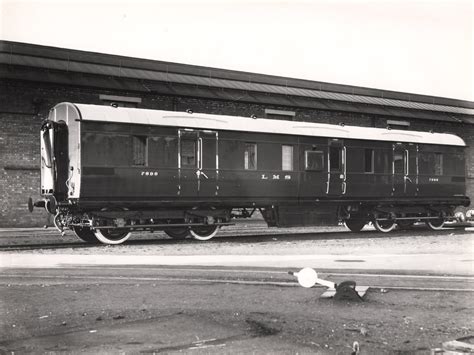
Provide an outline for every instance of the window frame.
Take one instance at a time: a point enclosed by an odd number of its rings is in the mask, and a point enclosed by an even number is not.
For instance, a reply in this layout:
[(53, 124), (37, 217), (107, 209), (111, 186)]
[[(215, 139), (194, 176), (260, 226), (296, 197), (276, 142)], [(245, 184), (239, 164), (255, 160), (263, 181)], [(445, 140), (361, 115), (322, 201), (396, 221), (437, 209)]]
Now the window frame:
[[(434, 152), (434, 175), (437, 176), (443, 176), (444, 174), (444, 154), (440, 152)], [(437, 171), (437, 166), (439, 169), (439, 171)], [(440, 158), (439, 160), (438, 162), (438, 158)], [(438, 164), (439, 162), (439, 166)]]
[[(281, 167), (282, 171), (294, 171), (294, 146), (292, 145), (286, 144), (282, 144), (281, 147)], [(290, 158), (290, 167), (286, 169), (285, 170), (284, 161), (284, 148), (291, 148), (290, 150), (291, 152), (289, 156)]]
[[(401, 174), (406, 175), (406, 155), (405, 151), (395, 150), (394, 149), (392, 156), (392, 174), (395, 175), (399, 175)], [(399, 172), (396, 168), (398, 167), (397, 165), (397, 161), (401, 161), (402, 166), (401, 164), (402, 170), (401, 168)]]
[[(132, 167), (148, 167), (148, 137), (143, 135), (131, 135), (132, 143), (132, 154), (131, 158), (132, 162)], [(136, 154), (135, 146), (136, 148), (135, 142), (138, 142), (144, 143), (143, 148), (143, 164), (137, 164), (135, 161), (135, 152)]]
[[(328, 149), (328, 156), (329, 172), (332, 173), (336, 173), (343, 172), (344, 170), (343, 154), (343, 150), (342, 146), (336, 145), (330, 145)], [(333, 151), (337, 149), (337, 160), (338, 164), (337, 169), (331, 164), (333, 156), (334, 155), (330, 152)]]
[[(254, 171), (258, 170), (258, 158), (257, 160), (258, 154), (258, 146), (256, 142), (244, 142), (244, 170), (247, 170)], [(249, 167), (250, 157), (247, 155), (249, 151), (247, 149), (248, 146), (253, 146), (254, 148), (254, 167), (252, 168)]]
[[(198, 154), (197, 149), (198, 149), (196, 140), (192, 138), (181, 138), (180, 143), (179, 151), (180, 159), (181, 165), (180, 163), (180, 168), (187, 169), (197, 169), (198, 167)], [(194, 150), (193, 148), (194, 154), (194, 164), (184, 164), (183, 153), (183, 143), (185, 142), (190, 142), (193, 144)]]
[[(372, 148), (364, 148), (364, 173), (367, 174), (374, 174), (375, 172), (375, 150)], [(369, 171), (367, 171), (367, 151), (371, 151), (371, 157), (370, 164), (371, 170)]]
[[(177, 136), (163, 135), (154, 135), (147, 137), (147, 151), (148, 167), (158, 168), (165, 169), (174, 168), (178, 168), (178, 156), (179, 146), (178, 148), (179, 141)], [(161, 150), (158, 148), (162, 148)]]
[[(322, 172), (325, 170), (325, 152), (321, 150), (305, 150), (305, 171)], [(308, 167), (308, 159), (310, 154), (313, 154), (311, 153), (319, 154), (321, 158), (322, 164), (320, 165), (322, 165), (320, 169), (313, 169)]]
[[(81, 159), (85, 167), (100, 167), (127, 168), (141, 168), (148, 167), (148, 136), (141, 134), (134, 134), (118, 132), (116, 133), (92, 130), (90, 131), (85, 131), (81, 138)], [(144, 151), (144, 165), (135, 164), (134, 158), (135, 156), (135, 151), (134, 144), (135, 138), (143, 139), (145, 144)], [(117, 151), (110, 151), (107, 144), (117, 138), (127, 139), (129, 142), (121, 141), (121, 157), (126, 156), (128, 159), (126, 163), (116, 160)], [(103, 141), (98, 143), (94, 142), (96, 155), (103, 155), (99, 161), (91, 162), (89, 156), (89, 151), (91, 142), (86, 141), (92, 138), (95, 140), (108, 140), (108, 142)], [(128, 149), (124, 150), (125, 143), (128, 145)], [(97, 153), (97, 148), (103, 153), (101, 154)], [(84, 154), (88, 154), (87, 158)], [(105, 157), (105, 161), (101, 159)]]
[(445, 161), (444, 156), (448, 154), (442, 152), (428, 151), (423, 151), (418, 154), (419, 175), (428, 176), (445, 176)]

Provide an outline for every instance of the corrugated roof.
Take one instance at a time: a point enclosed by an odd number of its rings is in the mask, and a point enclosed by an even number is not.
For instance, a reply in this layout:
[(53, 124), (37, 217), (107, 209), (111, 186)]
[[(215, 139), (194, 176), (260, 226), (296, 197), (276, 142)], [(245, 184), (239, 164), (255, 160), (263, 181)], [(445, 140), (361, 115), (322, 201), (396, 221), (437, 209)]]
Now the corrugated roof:
[[(366, 112), (363, 107), (357, 110), (357, 104), (369, 105), (374, 108), (379, 107), (383, 110), (395, 112), (397, 108), (402, 109), (474, 116), (474, 103), (464, 101), (432, 97), (342, 85), (314, 82), (296, 79), (202, 67), (193, 66), (176, 63), (170, 63), (71, 50), (3, 41), (0, 41), (0, 63), (18, 66), (35, 67), (44, 69), (91, 74), (104, 76), (156, 81), (222, 89), (228, 89), (318, 99), (329, 107), (339, 106), (328, 102), (347, 102), (352, 103), (351, 110)], [(455, 120), (457, 118), (448, 115), (446, 119)]]

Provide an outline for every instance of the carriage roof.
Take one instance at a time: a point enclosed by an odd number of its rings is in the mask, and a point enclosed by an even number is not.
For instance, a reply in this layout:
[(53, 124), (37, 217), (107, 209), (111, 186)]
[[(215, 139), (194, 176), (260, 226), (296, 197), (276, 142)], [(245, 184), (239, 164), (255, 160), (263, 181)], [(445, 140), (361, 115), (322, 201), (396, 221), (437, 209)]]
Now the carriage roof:
[[(217, 130), (293, 135), (323, 137), (345, 139), (353, 139), (383, 141), (434, 144), (458, 146), (465, 146), (465, 142), (458, 136), (451, 134), (389, 129), (328, 124), (294, 121), (274, 120), (270, 119), (182, 112), (129, 108), (95, 105), (62, 103), (58, 105), (73, 105), (79, 110), (81, 121), (93, 121), (164, 126), (210, 130)], [(55, 120), (61, 120), (58, 116)]]

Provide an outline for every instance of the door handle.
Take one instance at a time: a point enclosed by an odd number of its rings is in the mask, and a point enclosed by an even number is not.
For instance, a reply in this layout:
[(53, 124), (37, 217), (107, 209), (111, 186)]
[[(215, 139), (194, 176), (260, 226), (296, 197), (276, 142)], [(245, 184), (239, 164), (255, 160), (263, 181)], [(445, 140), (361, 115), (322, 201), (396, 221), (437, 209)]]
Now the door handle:
[(196, 173), (197, 177), (200, 178), (202, 176), (207, 179), (209, 179), (207, 175), (203, 172), (201, 170), (197, 170)]
[(343, 155), (342, 159), (343, 167), (343, 177), (342, 177), (344, 181), (346, 181), (347, 175), (347, 164), (346, 166), (347, 160), (347, 150), (345, 146), (343, 148)]
[(198, 154), (199, 159), (198, 164), (198, 169), (202, 169), (203, 167), (203, 142), (202, 138), (198, 138)]
[(412, 181), (408, 176), (404, 176), (405, 181), (407, 181), (411, 183), (414, 183)]

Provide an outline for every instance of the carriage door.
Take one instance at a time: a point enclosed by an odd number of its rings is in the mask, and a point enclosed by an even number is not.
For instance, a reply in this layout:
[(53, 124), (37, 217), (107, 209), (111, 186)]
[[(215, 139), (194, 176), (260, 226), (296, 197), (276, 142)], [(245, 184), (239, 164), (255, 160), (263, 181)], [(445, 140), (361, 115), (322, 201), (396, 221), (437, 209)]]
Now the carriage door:
[(393, 145), (393, 188), (393, 196), (415, 196), (417, 191), (417, 154), (416, 145), (412, 144), (407, 144), (397, 143)]
[(180, 196), (185, 197), (207, 197), (216, 195), (218, 170), (217, 161), (217, 133), (210, 131), (198, 131), (184, 129), (186, 130), (179, 130), (179, 157), (178, 164), (179, 166)]
[(346, 149), (344, 146), (343, 141), (334, 139), (329, 140), (328, 153), (328, 163), (327, 165), (328, 169), (327, 194), (340, 196), (346, 194)]
[(198, 183), (197, 171), (199, 166), (198, 161), (199, 153), (198, 148), (199, 136), (197, 131), (191, 130), (179, 130), (178, 133), (179, 138), (178, 153), (179, 190), (179, 195), (182, 197), (198, 197), (198, 191), (197, 187)]
[(43, 124), (41, 131), (41, 194), (46, 195), (54, 194), (56, 198), (61, 200), (67, 198), (68, 188), (67, 183), (69, 172), (68, 136), (68, 129), (65, 121), (56, 122), (48, 121)]
[(198, 161), (199, 161), (197, 173), (198, 195), (201, 197), (215, 197), (218, 192), (218, 136), (217, 132), (209, 131), (199, 131), (198, 148), (200, 155)]

